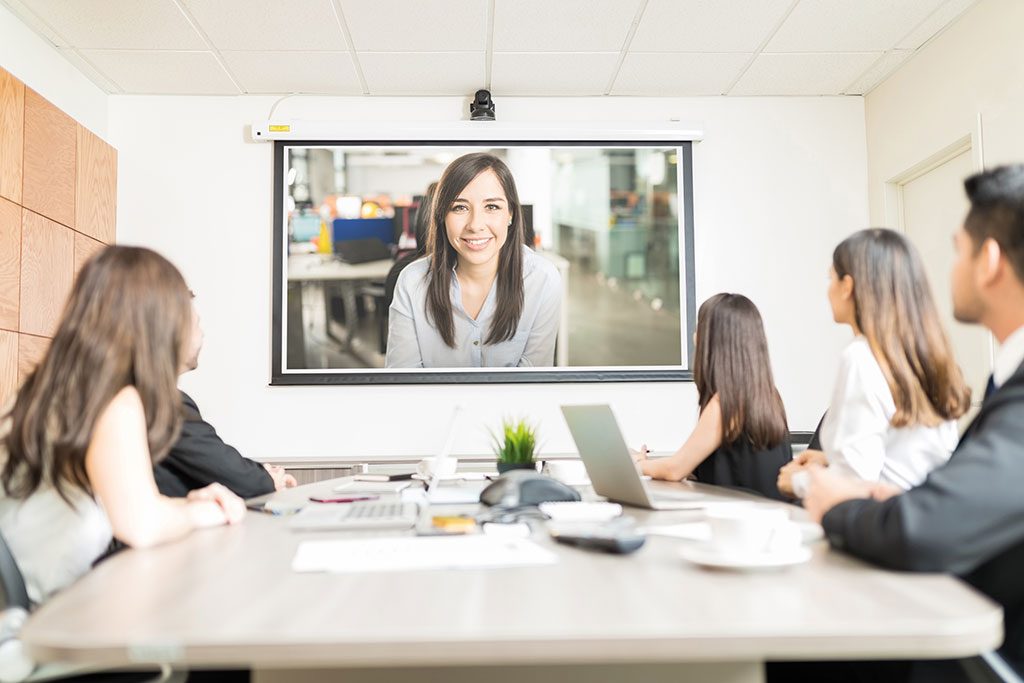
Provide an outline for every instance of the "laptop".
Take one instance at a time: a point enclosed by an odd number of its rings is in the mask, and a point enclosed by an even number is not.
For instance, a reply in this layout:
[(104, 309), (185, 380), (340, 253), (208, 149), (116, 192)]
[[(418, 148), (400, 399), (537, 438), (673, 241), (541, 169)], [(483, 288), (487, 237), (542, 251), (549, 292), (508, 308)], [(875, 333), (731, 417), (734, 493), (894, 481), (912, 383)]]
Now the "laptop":
[(653, 493), (647, 489), (641, 476), (637, 470), (610, 406), (606, 405), (562, 405), (561, 409), (596, 493), (612, 501), (637, 507), (656, 510), (691, 510), (706, 507), (713, 499), (705, 494), (693, 492)]

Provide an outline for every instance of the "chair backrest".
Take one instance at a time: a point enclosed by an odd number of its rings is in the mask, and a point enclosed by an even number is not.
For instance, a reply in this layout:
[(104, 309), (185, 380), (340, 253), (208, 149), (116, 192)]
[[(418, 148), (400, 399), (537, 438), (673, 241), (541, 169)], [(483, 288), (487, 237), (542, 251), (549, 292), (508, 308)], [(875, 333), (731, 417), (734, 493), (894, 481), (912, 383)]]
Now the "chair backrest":
[(0, 534), (0, 586), (3, 592), (3, 603), (0, 607), (4, 608), (11, 607), (20, 607), (26, 610), (30, 610), (30, 603), (22, 574), (2, 534)]

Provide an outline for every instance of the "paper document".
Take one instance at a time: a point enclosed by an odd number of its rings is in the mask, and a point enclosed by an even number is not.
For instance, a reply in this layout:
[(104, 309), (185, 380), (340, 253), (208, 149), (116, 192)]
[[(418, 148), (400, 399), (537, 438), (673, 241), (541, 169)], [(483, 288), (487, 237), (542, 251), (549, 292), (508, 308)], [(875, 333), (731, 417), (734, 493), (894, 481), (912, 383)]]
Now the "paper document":
[(557, 556), (528, 539), (475, 535), (448, 537), (402, 537), (308, 541), (300, 543), (292, 564), (293, 572), (333, 572), (337, 573), (423, 570), (430, 569), (492, 568), (549, 565), (557, 562)]
[(357, 481), (353, 480), (335, 486), (333, 490), (339, 492), (358, 494), (368, 493), (385, 494), (398, 494), (411, 486), (413, 482), (406, 480), (402, 481), (386, 482)]

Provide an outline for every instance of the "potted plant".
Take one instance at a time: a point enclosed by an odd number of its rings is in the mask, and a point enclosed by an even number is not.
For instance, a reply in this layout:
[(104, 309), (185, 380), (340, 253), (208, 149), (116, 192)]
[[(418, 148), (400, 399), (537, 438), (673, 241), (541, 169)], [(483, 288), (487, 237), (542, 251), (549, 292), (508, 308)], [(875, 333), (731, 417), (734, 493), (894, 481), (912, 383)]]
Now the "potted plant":
[(507, 418), (502, 421), (502, 428), (500, 436), (492, 433), (495, 453), (497, 457), (497, 467), (499, 474), (515, 469), (535, 469), (536, 429), (524, 419), (514, 420)]

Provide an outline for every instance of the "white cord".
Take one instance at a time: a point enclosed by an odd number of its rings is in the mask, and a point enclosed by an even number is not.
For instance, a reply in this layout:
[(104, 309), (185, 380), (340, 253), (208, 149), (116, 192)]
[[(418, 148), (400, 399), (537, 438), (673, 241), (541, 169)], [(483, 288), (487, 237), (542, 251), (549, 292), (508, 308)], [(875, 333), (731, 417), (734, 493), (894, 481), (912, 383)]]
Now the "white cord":
[(302, 94), (297, 92), (293, 92), (279, 98), (272, 106), (268, 115), (267, 119), (272, 120), (276, 109), (280, 103), (289, 98), (297, 95)]

